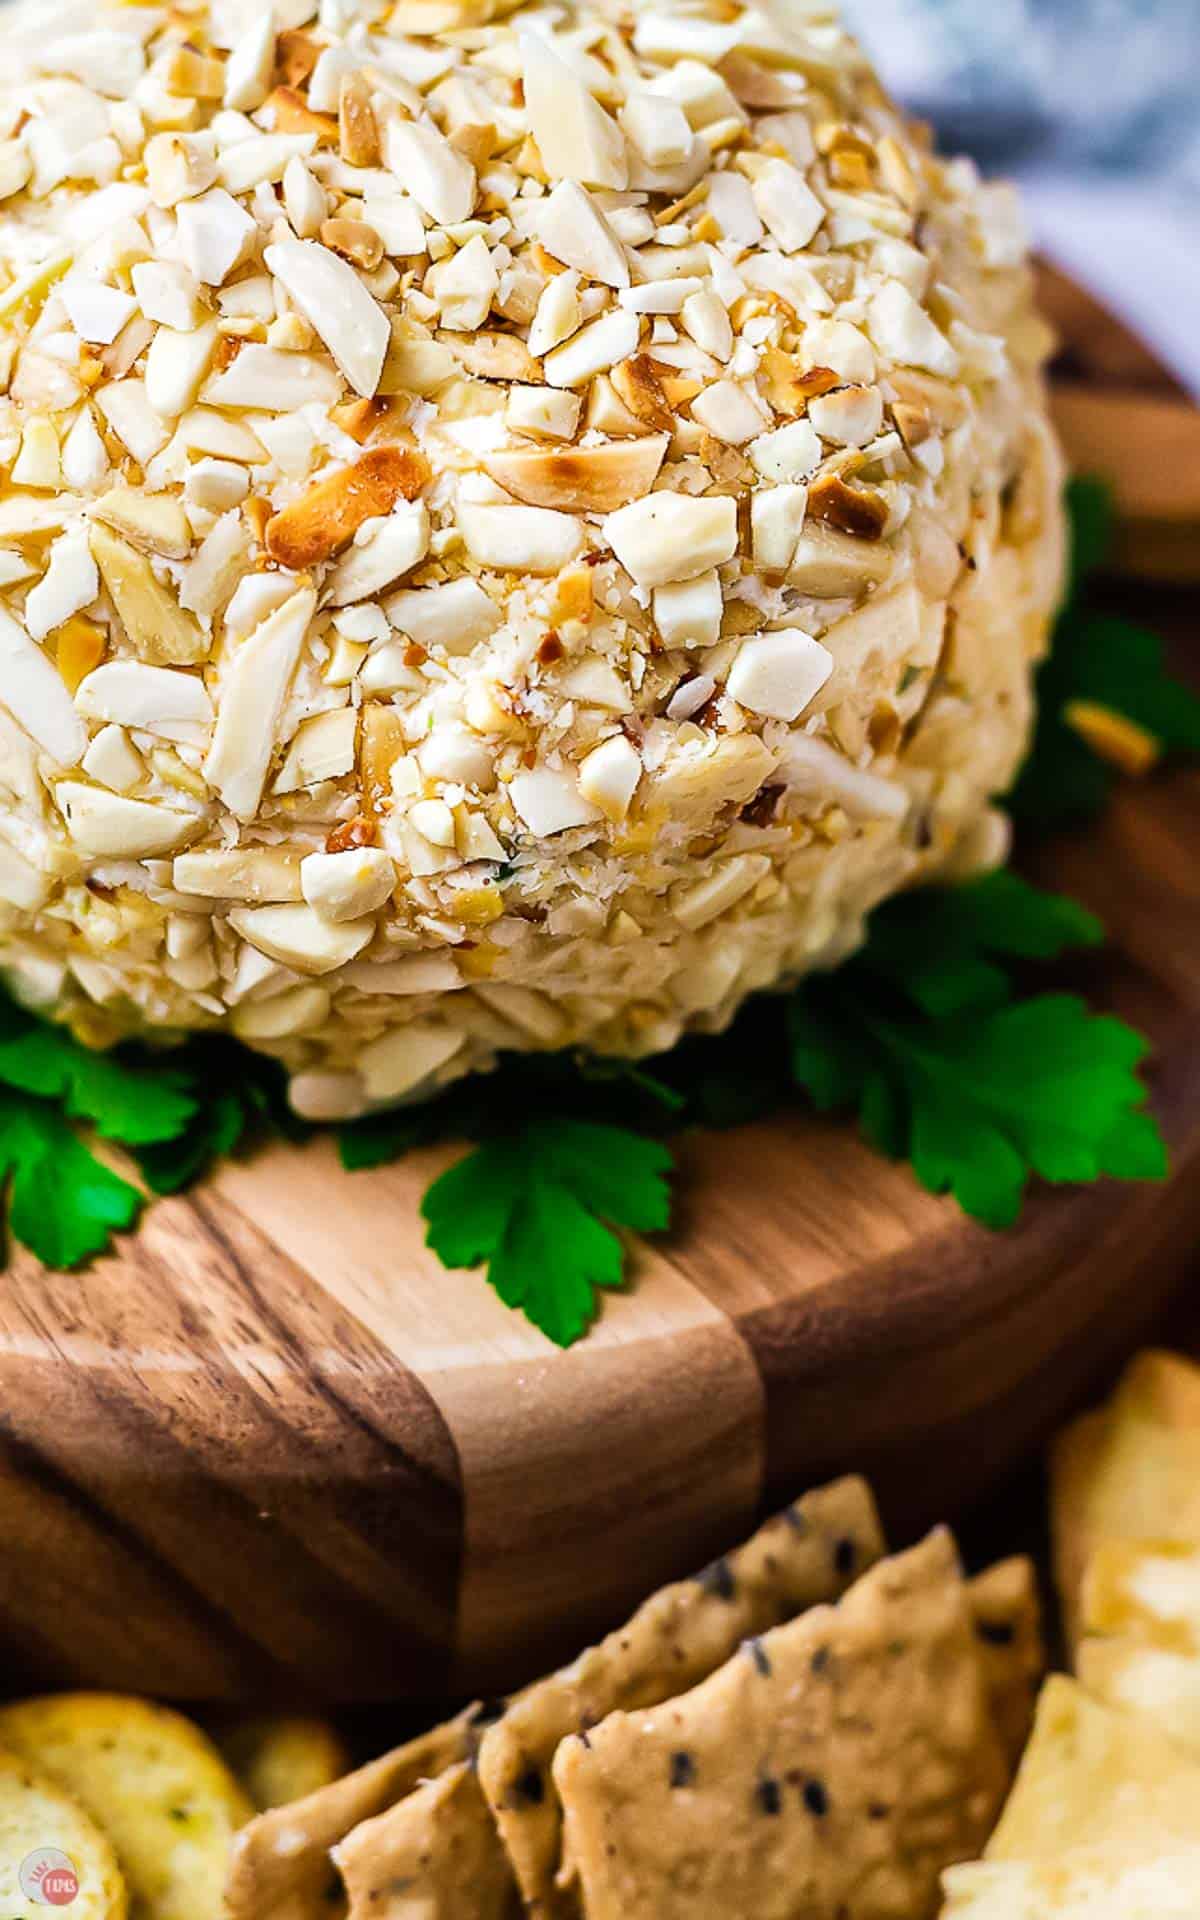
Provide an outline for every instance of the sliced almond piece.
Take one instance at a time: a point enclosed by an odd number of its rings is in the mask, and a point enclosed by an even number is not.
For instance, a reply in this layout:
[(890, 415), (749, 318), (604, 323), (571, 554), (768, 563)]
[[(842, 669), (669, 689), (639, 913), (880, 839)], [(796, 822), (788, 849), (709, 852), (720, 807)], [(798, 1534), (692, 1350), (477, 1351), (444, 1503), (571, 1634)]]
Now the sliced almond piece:
[(372, 816), (392, 800), (391, 773), (396, 761), (407, 752), (407, 743), (402, 715), (394, 706), (379, 702), (370, 702), (363, 706), (359, 751), (359, 771), (364, 804)]
[(101, 497), (92, 508), (92, 519), (103, 523), (139, 549), (175, 560), (187, 559), (194, 544), (191, 529), (181, 501), (177, 496), (166, 494), (151, 494), (119, 485)]
[(60, 781), (55, 789), (55, 799), (66, 821), (71, 839), (82, 852), (91, 856), (129, 859), (159, 857), (178, 851), (202, 831), (206, 821), (202, 814), (186, 813), (148, 802), (133, 800), (102, 787), (71, 781)]
[(328, 973), (356, 958), (372, 938), (376, 924), (372, 918), (337, 925), (324, 919), (308, 904), (289, 904), (236, 908), (228, 915), (231, 926), (248, 942), (270, 958), (310, 976)]
[(238, 647), (221, 687), (217, 722), (204, 770), (206, 778), (235, 817), (247, 821), (257, 813), (287, 693), (317, 604), (314, 591), (303, 587), (279, 607)]
[(436, 339), (451, 350), (462, 367), (475, 378), (517, 382), (538, 383), (543, 378), (538, 363), (524, 343), (516, 336), (485, 330), (470, 335), (440, 331)]
[(314, 133), (321, 144), (337, 145), (339, 137), (338, 121), (331, 116), (312, 112), (302, 94), (291, 87), (279, 87), (270, 95), (262, 112), (275, 132), (299, 134)]
[(377, 390), (391, 341), (391, 326), (386, 314), (349, 264), (318, 242), (284, 239), (265, 249), (265, 262), (321, 338), (347, 380), (361, 397), (373, 397)]
[(215, 899), (234, 900), (254, 905), (302, 900), (299, 852), (277, 847), (242, 847), (227, 849), (213, 849), (180, 854), (173, 863), (172, 884), (179, 892)]
[(297, 572), (335, 557), (348, 546), (365, 522), (388, 515), (399, 500), (413, 501), (432, 476), (426, 459), (413, 449), (391, 444), (370, 450), (362, 459), (318, 482), (268, 522), (266, 533), (267, 552), (279, 564)]
[(612, 384), (623, 403), (636, 418), (659, 432), (672, 433), (676, 423), (661, 381), (649, 357), (645, 355), (637, 355), (614, 366), (610, 376)]
[(660, 470), (669, 443), (665, 436), (648, 437), (585, 449), (513, 451), (483, 457), (483, 465), (491, 477), (523, 503), (579, 513), (609, 513), (649, 492)]
[(809, 488), (808, 511), (810, 517), (856, 539), (874, 541), (882, 539), (888, 516), (887, 504), (881, 495), (863, 488), (852, 487), (839, 474), (821, 475)]
[(339, 101), (339, 141), (341, 156), (349, 165), (361, 167), (379, 167), (381, 159), (381, 147), (378, 126), (371, 102), (370, 88), (362, 73), (344, 74), (341, 83)]
[(93, 523), (90, 535), (91, 550), (131, 644), (140, 658), (152, 665), (193, 665), (207, 659), (211, 642), (193, 619), (185, 613), (171, 591), (156, 577), (146, 556), (102, 525)]
[(80, 760), (87, 746), (87, 734), (67, 690), (48, 657), (12, 615), (0, 607), (0, 701), (45, 753), (61, 766), (73, 766)]
[(624, 190), (629, 179), (625, 140), (618, 126), (599, 104), (572, 66), (557, 52), (546, 34), (528, 31), (520, 35), (524, 97), (530, 130), (539, 150), (547, 176), (553, 180), (575, 180), (587, 186)]

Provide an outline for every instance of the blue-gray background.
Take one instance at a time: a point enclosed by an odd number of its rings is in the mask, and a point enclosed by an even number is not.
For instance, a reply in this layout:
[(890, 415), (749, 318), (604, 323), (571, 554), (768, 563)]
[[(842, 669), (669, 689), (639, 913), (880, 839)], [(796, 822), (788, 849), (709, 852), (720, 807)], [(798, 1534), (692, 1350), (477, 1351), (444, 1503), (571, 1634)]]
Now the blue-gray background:
[(1140, 329), (1200, 396), (1200, 0), (842, 0), (848, 18), (876, 57), (892, 89), (935, 122), (946, 148), (969, 147), (987, 167), (1022, 179), (1037, 241)]

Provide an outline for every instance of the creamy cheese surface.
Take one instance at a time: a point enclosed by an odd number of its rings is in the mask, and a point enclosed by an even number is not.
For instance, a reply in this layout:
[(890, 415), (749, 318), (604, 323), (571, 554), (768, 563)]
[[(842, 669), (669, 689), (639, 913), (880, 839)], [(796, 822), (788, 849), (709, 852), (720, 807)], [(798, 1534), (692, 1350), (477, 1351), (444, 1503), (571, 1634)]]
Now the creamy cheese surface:
[(517, 1047), (646, 1054), (728, 1021), (744, 996), (851, 952), (871, 908), (897, 888), (1000, 858), (1004, 832), (988, 805), (1018, 764), (1062, 564), (1061, 473), (1039, 382), (1047, 337), (1034, 312), (1019, 210), (1010, 191), (929, 153), (823, 2), (517, 6), (486, 0), (177, 0), (171, 7), (25, 0), (0, 27), (0, 966), (17, 993), (99, 1045), (139, 1031), (222, 1027), (286, 1062), (300, 1110), (329, 1118), (417, 1094)]

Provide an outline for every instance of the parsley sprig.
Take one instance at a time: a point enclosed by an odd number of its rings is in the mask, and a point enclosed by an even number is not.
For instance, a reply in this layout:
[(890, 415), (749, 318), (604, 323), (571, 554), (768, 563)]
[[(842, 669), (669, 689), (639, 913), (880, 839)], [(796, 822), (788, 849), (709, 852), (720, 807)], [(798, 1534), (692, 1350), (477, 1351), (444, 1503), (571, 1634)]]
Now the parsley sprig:
[[(866, 1137), (885, 1154), (910, 1160), (919, 1180), (992, 1228), (1014, 1222), (1032, 1176), (1055, 1182), (1162, 1178), (1167, 1156), (1139, 1074), (1147, 1042), (1116, 1018), (1093, 1015), (1076, 995), (1031, 987), (1031, 969), (1102, 941), (1100, 924), (1078, 904), (999, 873), (961, 887), (903, 895), (875, 913), (864, 949), (834, 975), (808, 978), (791, 996), (753, 1000), (724, 1037), (689, 1039), (664, 1058), (638, 1065), (565, 1055), (511, 1058), (486, 1080), (465, 1080), (423, 1105), (340, 1128), (341, 1159), (350, 1171), (380, 1165), (417, 1148), (453, 1139), (474, 1144), (430, 1189), (422, 1206), (430, 1246), (448, 1268), (485, 1264), (496, 1292), (562, 1346), (580, 1337), (595, 1316), (600, 1293), (625, 1281), (623, 1230), (652, 1233), (670, 1224), (670, 1135), (690, 1126), (733, 1127), (804, 1097), (820, 1110), (855, 1112)], [(136, 1221), (144, 1193), (88, 1146), (87, 1131), (131, 1155), (151, 1193), (175, 1193), (269, 1130), (295, 1138), (307, 1132), (288, 1112), (281, 1069), (231, 1042), (202, 1035), (170, 1054), (135, 1046), (100, 1055), (0, 998), (0, 1180), (7, 1188), (9, 1233), (54, 1268), (80, 1266)], [(1116, 776), (1069, 721), (1080, 702), (1126, 717), (1166, 752), (1200, 752), (1200, 700), (1165, 676), (1156, 638), (1087, 610), (1086, 581), (1106, 542), (1107, 504), (1101, 490), (1076, 485), (1071, 498), (1076, 550), (1072, 586), (1052, 656), (1041, 671), (1037, 740), (1010, 804), (1022, 826), (1046, 827), (1097, 812)]]

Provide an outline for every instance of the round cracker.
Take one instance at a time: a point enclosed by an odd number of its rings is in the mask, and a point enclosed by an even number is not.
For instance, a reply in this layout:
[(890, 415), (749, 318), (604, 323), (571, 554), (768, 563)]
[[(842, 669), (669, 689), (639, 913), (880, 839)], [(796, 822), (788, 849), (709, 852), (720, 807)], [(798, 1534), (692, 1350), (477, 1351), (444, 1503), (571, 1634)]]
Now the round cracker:
[(254, 1815), (252, 1806), (212, 1742), (185, 1717), (138, 1699), (104, 1694), (68, 1694), (24, 1701), (0, 1710), (0, 1741), (75, 1797), (110, 1838), (140, 1920), (210, 1920), (222, 1910), (223, 1890), (233, 1834)]
[(64, 1854), (78, 1879), (78, 1892), (69, 1904), (73, 1920), (126, 1920), (128, 1902), (126, 1888), (112, 1843), (83, 1808), (54, 1781), (36, 1772), (18, 1755), (0, 1752), (0, 1911), (7, 1920), (46, 1920), (47, 1905), (29, 1894), (22, 1885), (22, 1868), (41, 1852)]

